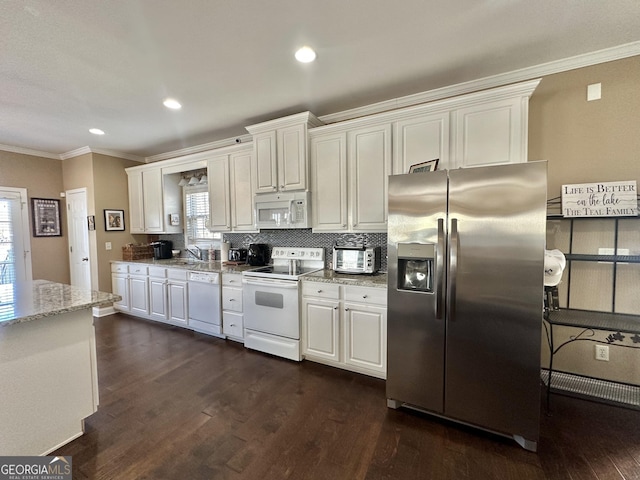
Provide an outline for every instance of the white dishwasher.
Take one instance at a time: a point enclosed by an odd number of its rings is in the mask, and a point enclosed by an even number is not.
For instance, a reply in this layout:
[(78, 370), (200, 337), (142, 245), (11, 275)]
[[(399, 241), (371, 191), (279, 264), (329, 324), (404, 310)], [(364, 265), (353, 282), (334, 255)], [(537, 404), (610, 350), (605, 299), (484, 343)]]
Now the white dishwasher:
[(224, 338), (221, 325), (221, 297), (220, 274), (212, 272), (189, 272), (188, 285), (189, 327), (196, 331)]

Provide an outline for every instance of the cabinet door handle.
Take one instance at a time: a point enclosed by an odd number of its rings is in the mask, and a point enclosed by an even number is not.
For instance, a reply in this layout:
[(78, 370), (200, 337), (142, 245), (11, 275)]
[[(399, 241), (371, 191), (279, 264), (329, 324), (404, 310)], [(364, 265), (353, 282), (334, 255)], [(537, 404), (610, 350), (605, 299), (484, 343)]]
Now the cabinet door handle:
[(336, 306), (335, 305), (334, 310), (337, 310), (338, 308), (338, 306)]
[(234, 327), (237, 325), (234, 324), (230, 324), (230, 327)]
[(366, 294), (361, 297), (364, 299), (368, 298), (368, 294), (367, 296)]
[(317, 290), (317, 292), (318, 294), (324, 292), (321, 290)]
[(234, 300), (236, 299), (232, 298), (228, 300), (231, 302), (236, 301)]
[(278, 188), (275, 186), (273, 186), (272, 189), (275, 190)]
[(345, 311), (349, 311), (350, 309), (349, 308), (345, 308)]

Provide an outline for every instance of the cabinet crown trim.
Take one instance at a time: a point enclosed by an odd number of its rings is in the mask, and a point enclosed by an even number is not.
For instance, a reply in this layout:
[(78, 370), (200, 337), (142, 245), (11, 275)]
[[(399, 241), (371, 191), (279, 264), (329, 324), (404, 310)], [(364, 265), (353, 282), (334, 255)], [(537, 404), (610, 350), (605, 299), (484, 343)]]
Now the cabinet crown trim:
[(285, 127), (302, 124), (306, 123), (311, 129), (325, 124), (309, 111), (280, 118), (279, 118), (253, 125), (244, 127), (252, 134), (256, 134)]
[(421, 115), (445, 112), (480, 104), (518, 97), (529, 98), (535, 90), (540, 82), (541, 78), (520, 83), (447, 98), (427, 103), (392, 110), (363, 117), (320, 126), (309, 130), (309, 136), (313, 136), (331, 131), (348, 130), (353, 128), (395, 121)]

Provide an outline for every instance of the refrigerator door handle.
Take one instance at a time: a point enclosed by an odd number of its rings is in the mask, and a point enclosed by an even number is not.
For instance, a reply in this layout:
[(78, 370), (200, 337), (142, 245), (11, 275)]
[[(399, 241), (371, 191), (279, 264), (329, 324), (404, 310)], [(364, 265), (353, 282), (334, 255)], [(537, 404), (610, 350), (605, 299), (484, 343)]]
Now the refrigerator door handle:
[(449, 321), (455, 321), (456, 305), (457, 270), (459, 245), (458, 222), (457, 218), (451, 218), (451, 225), (450, 247), (449, 258), (449, 288), (448, 317)]
[(436, 270), (435, 274), (436, 280), (436, 291), (437, 295), (436, 300), (436, 311), (435, 320), (443, 320), (443, 308), (445, 292), (444, 287), (444, 277), (445, 273), (444, 262), (445, 240), (444, 235), (444, 219), (440, 218), (437, 220), (438, 224), (437, 239), (436, 264)]

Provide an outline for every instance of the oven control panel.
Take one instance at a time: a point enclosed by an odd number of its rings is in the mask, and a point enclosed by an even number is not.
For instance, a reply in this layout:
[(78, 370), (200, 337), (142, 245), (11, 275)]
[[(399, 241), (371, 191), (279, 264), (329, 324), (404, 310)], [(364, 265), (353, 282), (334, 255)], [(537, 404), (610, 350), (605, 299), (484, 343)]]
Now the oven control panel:
[(324, 249), (322, 248), (287, 247), (273, 247), (271, 257), (273, 260), (280, 259), (296, 259), (303, 260), (324, 261)]

